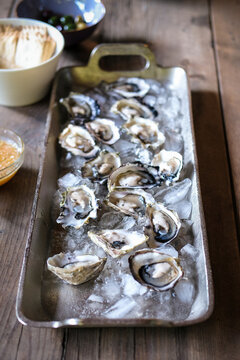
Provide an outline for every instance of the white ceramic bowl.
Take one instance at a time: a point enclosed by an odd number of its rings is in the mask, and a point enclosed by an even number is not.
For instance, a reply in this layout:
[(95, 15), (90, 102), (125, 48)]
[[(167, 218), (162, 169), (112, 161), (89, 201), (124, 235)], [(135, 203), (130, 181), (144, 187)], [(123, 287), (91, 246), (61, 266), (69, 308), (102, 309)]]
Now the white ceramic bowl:
[(35, 20), (22, 18), (21, 19), (9, 18), (4, 19), (0, 19), (0, 25), (26, 26), (29, 25), (46, 26), (50, 36), (56, 41), (56, 49), (54, 55), (48, 60), (37, 66), (24, 69), (0, 69), (0, 105), (11, 106), (22, 106), (32, 104), (42, 99), (47, 93), (49, 89), (56, 70), (59, 59), (64, 47), (64, 39), (61, 33), (54, 27), (43, 22)]

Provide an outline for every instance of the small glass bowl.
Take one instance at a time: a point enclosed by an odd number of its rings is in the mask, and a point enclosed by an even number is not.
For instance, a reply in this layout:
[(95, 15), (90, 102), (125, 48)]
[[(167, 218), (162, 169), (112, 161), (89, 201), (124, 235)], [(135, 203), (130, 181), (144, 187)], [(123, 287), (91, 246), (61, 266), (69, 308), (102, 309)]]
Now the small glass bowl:
[(24, 159), (24, 144), (21, 138), (14, 132), (10, 130), (2, 128), (0, 128), (0, 141), (4, 141), (11, 145), (13, 145), (18, 151), (18, 158), (11, 164), (4, 168), (0, 170), (0, 186), (4, 184), (10, 180), (16, 173), (19, 169), (23, 163)]

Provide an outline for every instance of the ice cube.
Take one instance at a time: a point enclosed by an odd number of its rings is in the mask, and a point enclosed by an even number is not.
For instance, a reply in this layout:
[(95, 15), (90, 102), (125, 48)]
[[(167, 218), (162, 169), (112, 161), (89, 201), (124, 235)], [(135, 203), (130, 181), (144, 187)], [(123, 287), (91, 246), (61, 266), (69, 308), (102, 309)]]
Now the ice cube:
[(116, 152), (120, 153), (121, 158), (123, 155), (130, 152), (133, 152), (136, 147), (136, 144), (135, 144), (123, 139), (121, 139), (117, 141), (113, 146)]
[(154, 107), (155, 107), (156, 101), (156, 96), (152, 95), (146, 95), (143, 99), (143, 103), (149, 106)]
[(58, 183), (59, 187), (63, 187), (66, 188), (71, 187), (75, 185), (79, 182), (79, 178), (75, 175), (72, 173), (67, 173), (67, 174), (63, 176), (63, 177), (58, 180)]
[(140, 291), (142, 296), (147, 290), (147, 288), (138, 283), (133, 277), (133, 276), (128, 274), (124, 274), (122, 277), (122, 281), (123, 291), (124, 295), (129, 296), (129, 297), (135, 295), (140, 295)]
[(170, 151), (175, 151), (181, 153), (183, 153), (184, 144), (183, 143), (183, 139), (182, 135), (178, 132), (174, 130), (167, 129), (166, 131), (165, 129), (165, 135), (166, 139), (164, 149)]
[(137, 304), (136, 303), (132, 298), (124, 297), (118, 301), (107, 310), (104, 314), (109, 318), (121, 318), (125, 316), (131, 311), (132, 311)]
[(91, 316), (91, 314), (94, 314), (99, 316), (99, 313), (101, 313), (103, 309), (104, 305), (102, 303), (96, 302), (92, 302), (90, 303), (87, 304), (86, 314), (86, 318), (88, 313), (89, 315), (87, 316)]
[(87, 300), (100, 303), (103, 303), (103, 298), (100, 296), (93, 294), (92, 295), (91, 294)]
[(116, 263), (120, 271), (120, 274), (123, 269), (129, 269), (129, 267), (128, 256), (123, 256), (119, 258), (116, 261)]
[(167, 102), (164, 106), (163, 109), (165, 113), (168, 117), (176, 117), (180, 111), (181, 107), (181, 101), (178, 97), (173, 95), (168, 98)]
[(107, 300), (111, 301), (116, 298), (119, 297), (120, 293), (120, 287), (115, 278), (115, 277), (113, 278), (109, 278), (106, 280), (104, 285), (103, 285), (101, 290), (104, 294)]
[(182, 200), (186, 200), (187, 197), (192, 183), (190, 179), (186, 178), (180, 182), (174, 184), (156, 193), (155, 196), (156, 200), (159, 201), (163, 202), (167, 205), (174, 204)]
[(193, 260), (194, 261), (195, 261), (199, 254), (199, 250), (194, 247), (194, 246), (190, 244), (186, 244), (180, 251), (181, 256), (185, 258), (189, 258)]
[(123, 218), (123, 215), (120, 213), (112, 211), (113, 212), (107, 212), (103, 214), (99, 223), (99, 228), (104, 229), (113, 229), (117, 227), (121, 222)]
[(72, 153), (67, 153), (67, 155), (66, 156), (62, 156), (61, 161), (60, 159), (60, 164), (62, 168), (71, 168), (80, 169), (84, 163), (85, 163), (86, 159), (80, 156), (76, 156), (71, 154)]
[(178, 298), (182, 303), (190, 305), (194, 302), (193, 301), (195, 295), (195, 291), (194, 284), (189, 281), (185, 279), (183, 279), (179, 281), (174, 288), (176, 294)]
[(178, 258), (178, 252), (172, 245), (168, 244), (164, 245), (156, 249), (157, 250), (164, 253), (176, 258)]
[(121, 222), (116, 226), (117, 229), (121, 229), (128, 230), (132, 229), (133, 227), (136, 223), (136, 222), (134, 218), (129, 216), (124, 216), (126, 217), (123, 217)]
[(180, 219), (189, 219), (191, 214), (192, 206), (191, 202), (187, 200), (183, 200), (171, 205), (171, 210), (172, 210), (176, 211)]

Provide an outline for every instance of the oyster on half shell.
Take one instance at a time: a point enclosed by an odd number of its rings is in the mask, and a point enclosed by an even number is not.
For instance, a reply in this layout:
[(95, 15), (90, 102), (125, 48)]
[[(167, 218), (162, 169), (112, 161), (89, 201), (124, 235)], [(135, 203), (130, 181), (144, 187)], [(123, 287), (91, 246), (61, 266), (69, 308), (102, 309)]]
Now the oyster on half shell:
[(150, 85), (143, 79), (135, 77), (130, 77), (132, 78), (120, 78), (117, 82), (113, 83), (108, 86), (109, 90), (112, 90), (117, 93), (124, 97), (128, 98), (133, 97), (142, 97), (146, 95), (150, 88)]
[(121, 116), (126, 121), (130, 120), (135, 116), (150, 120), (152, 120), (154, 116), (152, 111), (146, 106), (142, 104), (135, 99), (122, 99), (113, 104), (110, 111), (116, 114)]
[(107, 259), (105, 258), (100, 258), (95, 255), (83, 254), (82, 255), (80, 251), (76, 250), (73, 252), (61, 253), (57, 254), (52, 257), (48, 258), (47, 263), (47, 268), (57, 276), (68, 283), (74, 285), (78, 285), (84, 283), (97, 277), (103, 269)]
[(121, 160), (118, 154), (114, 152), (109, 152), (105, 150), (102, 150), (97, 157), (91, 160), (86, 161), (84, 165), (82, 166), (81, 171), (83, 177), (91, 179), (91, 180), (100, 181), (108, 177), (112, 172), (113, 171), (121, 166)]
[(128, 134), (132, 135), (132, 142), (139, 143), (145, 148), (151, 147), (151, 148), (155, 149), (160, 146), (165, 142), (165, 137), (163, 133), (159, 131), (157, 123), (151, 120), (138, 117), (135, 117), (130, 120), (126, 122), (123, 126), (126, 130)]
[(168, 185), (172, 182), (178, 181), (183, 164), (182, 156), (180, 153), (173, 151), (167, 151), (163, 149), (159, 153), (154, 156), (151, 165), (159, 168), (159, 172), (160, 180), (164, 182)]
[(81, 156), (86, 158), (93, 157), (99, 151), (99, 147), (95, 145), (95, 142), (92, 137), (87, 130), (81, 127), (82, 126), (77, 126), (70, 124), (62, 131), (62, 132), (59, 137), (59, 141), (60, 145), (68, 151), (70, 151), (72, 154)]
[(66, 191), (61, 193), (61, 204), (60, 202), (61, 209), (61, 213), (57, 219), (57, 223), (61, 223), (63, 227), (69, 226), (73, 226), (74, 228), (78, 229), (82, 226), (91, 218), (96, 218), (98, 205), (93, 191), (85, 185), (79, 185), (81, 186), (69, 187)]
[(69, 96), (65, 98), (61, 98), (59, 101), (67, 110), (70, 116), (74, 118), (77, 118), (83, 122), (86, 121), (93, 120), (98, 116), (100, 112), (100, 108), (99, 105), (96, 100), (86, 95), (81, 94), (73, 92), (70, 92)]
[(148, 193), (141, 189), (124, 189), (114, 190), (109, 193), (107, 199), (107, 205), (127, 215), (133, 216), (133, 217), (137, 218), (140, 216), (144, 216), (145, 214), (147, 204), (153, 203), (154, 199), (151, 194)]
[(150, 188), (156, 185), (158, 178), (157, 171), (153, 168), (148, 168), (139, 163), (135, 164), (129, 163), (123, 165), (114, 171), (113, 171), (108, 180), (108, 188), (110, 192), (114, 189), (125, 188), (131, 189), (132, 188)]
[(148, 246), (152, 247), (157, 247), (161, 245), (169, 242), (177, 236), (181, 226), (181, 222), (176, 212), (168, 209), (161, 203), (155, 203), (151, 204), (148, 204), (146, 208), (146, 215), (148, 219), (148, 223), (145, 229), (146, 234), (149, 236)]
[(144, 243), (148, 238), (147, 236), (143, 234), (136, 231), (129, 231), (121, 229), (111, 230), (108, 229), (97, 232), (88, 231), (88, 235), (93, 242), (97, 245), (103, 248), (104, 251), (114, 258), (118, 257), (127, 253), (134, 249), (136, 247)]
[(120, 137), (119, 128), (115, 125), (114, 121), (108, 119), (102, 118), (96, 118), (96, 119), (90, 122), (84, 124), (90, 133), (103, 143), (110, 145), (114, 144)]
[(134, 254), (129, 257), (129, 261), (130, 269), (134, 278), (141, 284), (150, 288), (157, 291), (165, 291), (171, 289), (183, 275), (183, 272), (178, 259), (170, 256), (159, 251), (151, 249), (143, 249), (138, 251)]

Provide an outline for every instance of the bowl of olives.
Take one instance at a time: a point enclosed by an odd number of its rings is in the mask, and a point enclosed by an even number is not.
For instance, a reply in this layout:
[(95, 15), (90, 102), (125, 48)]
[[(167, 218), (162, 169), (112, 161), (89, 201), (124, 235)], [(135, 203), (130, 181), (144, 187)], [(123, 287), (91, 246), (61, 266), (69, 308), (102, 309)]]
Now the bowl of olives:
[(62, 34), (65, 40), (65, 46), (71, 46), (76, 44), (91, 36), (94, 31), (105, 15), (106, 9), (100, 0), (24, 0), (17, 5), (16, 12), (18, 17), (31, 18), (43, 21), (57, 28)]

